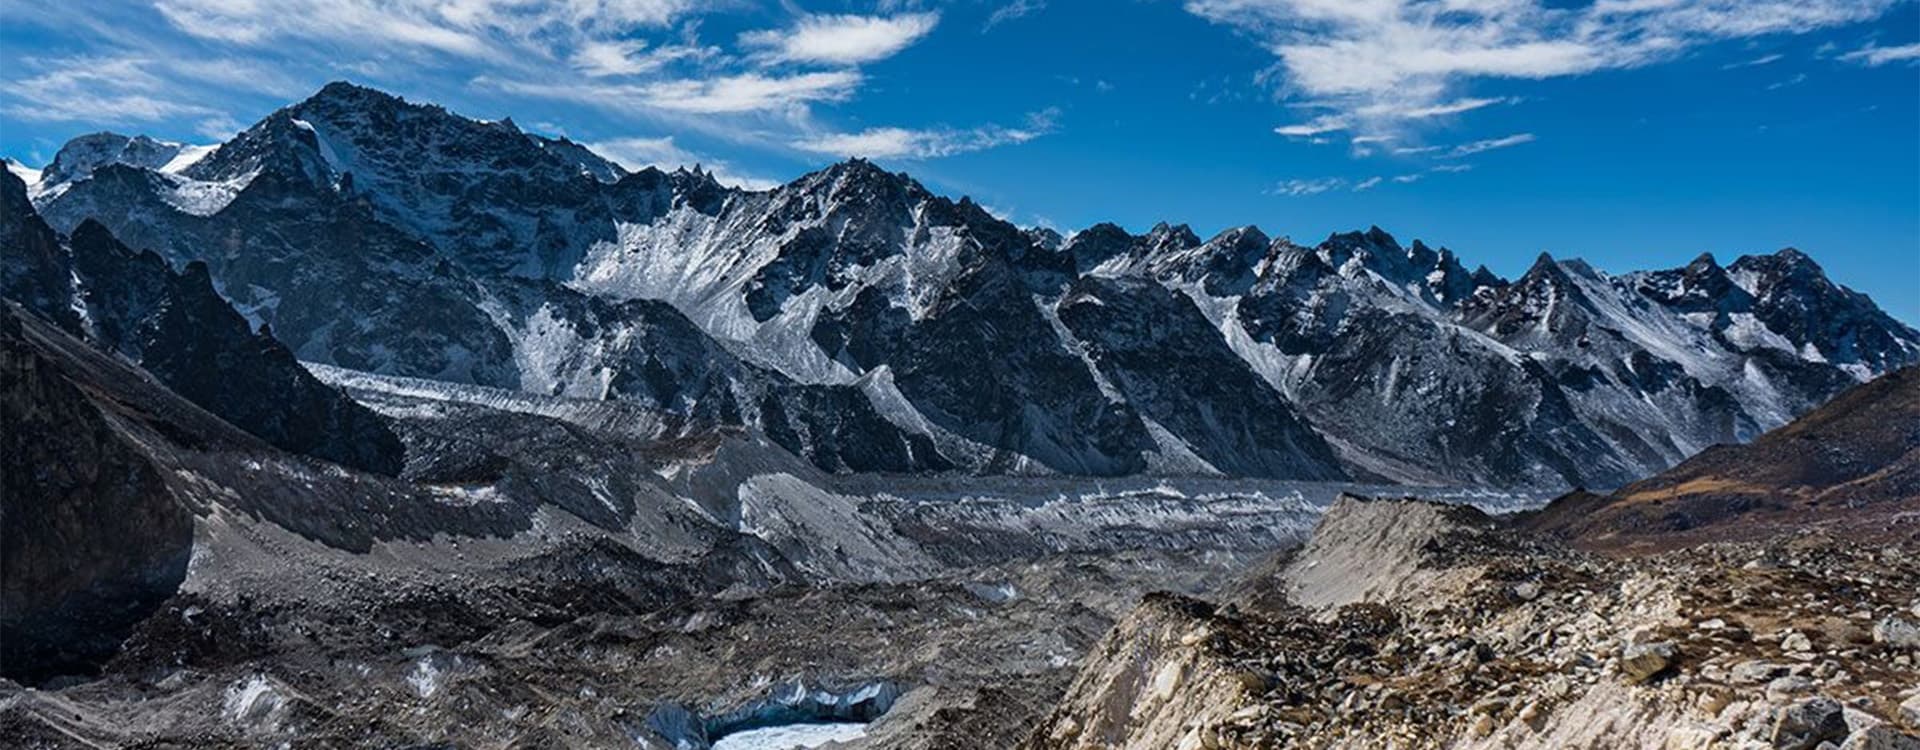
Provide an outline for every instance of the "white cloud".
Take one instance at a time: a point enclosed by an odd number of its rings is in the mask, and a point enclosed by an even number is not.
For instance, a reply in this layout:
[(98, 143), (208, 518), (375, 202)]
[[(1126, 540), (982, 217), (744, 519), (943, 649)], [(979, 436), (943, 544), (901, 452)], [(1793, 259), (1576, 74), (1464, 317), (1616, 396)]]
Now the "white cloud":
[(751, 190), (767, 190), (779, 185), (779, 181), (736, 173), (726, 161), (702, 157), (677, 145), (672, 136), (654, 138), (634, 137), (614, 139), (587, 144), (589, 149), (631, 170), (636, 170), (651, 166), (668, 170), (680, 168), (702, 168), (712, 173), (716, 180), (724, 184)]
[(1777, 90), (1797, 85), (1806, 81), (1808, 77), (1806, 73), (1798, 73), (1786, 79), (1772, 83), (1766, 86), (1766, 90)]
[(1447, 151), (1447, 157), (1461, 157), (1524, 144), (1537, 140), (1533, 133), (1521, 133), (1502, 137), (1475, 141), (1458, 145)]
[(247, 126), (230, 116), (222, 115), (203, 119), (195, 124), (194, 131), (201, 136), (214, 141), (225, 141), (234, 137)]
[(1551, 78), (1639, 66), (1670, 59), (1695, 46), (1720, 40), (1806, 32), (1877, 18), (1901, 0), (1598, 0), (1584, 6), (1538, 0), (1185, 0), (1187, 11), (1246, 33), (1277, 57), (1282, 94), (1345, 115), (1344, 127), (1357, 127), (1366, 120), (1384, 126), (1428, 112), (1445, 113), (1454, 104), (1479, 101), (1454, 98), (1459, 91), (1483, 80)]
[[(1420, 120), (1458, 114), (1511, 101), (1508, 97), (1495, 98), (1467, 98), (1408, 107), (1386, 103), (1371, 104), (1354, 108), (1350, 114), (1322, 114), (1305, 122), (1276, 128), (1274, 132), (1291, 137), (1309, 137), (1352, 128), (1363, 123), (1376, 127), (1390, 127), (1399, 121)], [(1385, 140), (1388, 136), (1375, 134), (1369, 137)]]
[(607, 76), (630, 75), (655, 69), (658, 65), (640, 56), (648, 44), (643, 40), (616, 40), (612, 41), (590, 41), (581, 45), (573, 54), (571, 62), (575, 68), (590, 76)]
[(1003, 23), (1022, 18), (1046, 9), (1046, 0), (1012, 0), (1014, 1), (997, 9), (991, 14), (983, 27), (983, 31), (988, 31)]
[(260, 44), (283, 37), (346, 39), (360, 41), (371, 40), (475, 57), (493, 54), (488, 43), (470, 28), (460, 28), (437, 15), (423, 3), (384, 3), (365, 0), (289, 0), (273, 3), (255, 2), (248, 0), (163, 0), (154, 5), (167, 21), (183, 32), (199, 37), (243, 44)]
[(710, 59), (720, 55), (719, 49), (691, 44), (668, 45), (650, 49), (644, 39), (616, 39), (612, 40), (586, 40), (579, 44), (568, 60), (576, 70), (593, 77), (631, 76), (656, 72), (670, 64), (681, 61)]
[(1870, 46), (1841, 55), (1839, 59), (1849, 62), (1854, 62), (1873, 67), (1895, 62), (1920, 60), (1920, 42), (1894, 47), (1880, 47)]
[(1277, 184), (1267, 192), (1270, 194), (1291, 197), (1297, 197), (1314, 195), (1340, 189), (1347, 186), (1348, 182), (1340, 178), (1321, 178), (1308, 180), (1298, 179), (1290, 179)]
[(783, 76), (749, 73), (705, 79), (689, 79), (666, 81), (646, 85), (640, 91), (640, 97), (652, 106), (667, 110), (700, 114), (739, 113), (788, 109), (811, 102), (845, 100), (863, 79), (859, 73), (848, 71), (826, 71)]
[(1347, 118), (1333, 115), (1324, 115), (1302, 123), (1277, 127), (1274, 131), (1281, 135), (1291, 137), (1310, 137), (1347, 129), (1349, 126)]
[(1356, 183), (1353, 187), (1353, 191), (1358, 192), (1369, 190), (1381, 184), (1383, 177), (1375, 176)]
[(1784, 55), (1777, 53), (1772, 53), (1748, 60), (1730, 63), (1722, 66), (1723, 69), (1734, 69), (1744, 67), (1753, 67), (1767, 65), (1784, 59)]
[(747, 32), (739, 37), (741, 46), (758, 49), (769, 59), (786, 62), (856, 65), (888, 58), (907, 48), (932, 31), (939, 18), (938, 13), (913, 13), (888, 17), (851, 15), (812, 15), (803, 17), (790, 29)]
[(173, 81), (161, 75), (171, 70), (164, 61), (130, 57), (77, 57), (52, 60), (24, 60), (20, 62), (41, 67), (36, 75), (10, 82), (11, 95), (5, 111), (21, 119), (43, 121), (74, 121), (95, 124), (128, 124), (149, 122), (178, 117), (208, 117), (225, 116), (221, 111), (187, 101)]
[(802, 138), (792, 145), (804, 151), (847, 157), (930, 159), (1024, 143), (1052, 132), (1057, 111), (1049, 110), (1029, 116), (1028, 127), (1014, 128), (993, 125), (964, 130), (941, 128), (916, 130), (896, 127), (879, 127), (853, 133), (825, 133)]
[(1501, 103), (1508, 102), (1508, 98), (1465, 98), (1457, 100), (1401, 110), (1366, 108), (1360, 110), (1361, 116), (1374, 115), (1383, 115), (1406, 119), (1423, 119), (1457, 114)]
[(521, 0), (203, 0), (159, 0), (153, 5), (175, 28), (201, 38), (258, 46), (279, 39), (325, 39), (360, 45), (379, 43), (472, 57), (502, 58), (510, 47), (538, 47), (530, 41), (557, 35), (574, 39), (595, 33), (663, 26), (697, 8), (695, 0), (568, 0), (554, 4)]

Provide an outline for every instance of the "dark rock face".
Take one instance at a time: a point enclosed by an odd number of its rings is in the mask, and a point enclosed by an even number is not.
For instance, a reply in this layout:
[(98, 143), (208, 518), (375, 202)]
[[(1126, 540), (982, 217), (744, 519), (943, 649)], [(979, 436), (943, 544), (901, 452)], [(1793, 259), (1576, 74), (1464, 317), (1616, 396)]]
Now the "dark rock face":
[[(10, 174), (0, 177), (0, 192), (23, 197), (0, 206), (0, 223), (15, 230), (0, 238), (10, 268), (19, 258), (35, 271), (10, 277), (0, 293), (23, 302), (30, 309), (139, 364), (180, 395), (276, 447), (383, 474), (398, 474), (403, 462), (403, 446), (381, 418), (311, 376), (277, 340), (263, 332), (257, 335), (215, 290), (205, 263), (194, 262), (178, 275), (154, 252), (132, 253), (97, 222), (87, 221), (75, 229), (66, 249), (45, 246), (53, 234), (25, 202), (21, 182)], [(49, 292), (46, 284), (57, 275), (67, 281)]]
[(9, 304), (0, 303), (0, 434), (0, 582), (0, 676), (31, 682), (62, 674), (83, 673), (115, 650), (130, 629), (173, 592), (185, 575), (192, 539), (192, 515), (167, 492), (168, 477), (145, 455), (140, 441), (130, 438), (124, 420), (142, 415), (115, 411), (85, 392), (51, 349), (84, 350), (84, 344), (25, 317)]
[(1731, 266), (1730, 273), (1750, 285), (1754, 316), (1798, 347), (1815, 347), (1829, 363), (1861, 365), (1874, 372), (1884, 372), (1920, 360), (1920, 351), (1914, 347), (1913, 331), (1878, 308), (1867, 296), (1834, 284), (1811, 258), (1791, 247), (1768, 256), (1745, 256)]
[(1281, 475), (1336, 480), (1345, 476), (1331, 449), (1276, 391), (1266, 385), (1216, 334), (1204, 316), (1186, 296), (1145, 280), (1084, 278), (1074, 284), (1058, 304), (1058, 317), (1082, 344), (1101, 375), (1146, 417), (1173, 433), (1206, 462), (1226, 474), (1264, 476)]
[(800, 384), (778, 372), (741, 361), (670, 305), (646, 299), (614, 303), (538, 282), (527, 282), (510, 287), (496, 287), (500, 304), (517, 317), (547, 316), (603, 342), (591, 355), (562, 370), (565, 380), (551, 384), (552, 392), (590, 394), (595, 397), (615, 399), (684, 418), (689, 429), (719, 425), (751, 425), (762, 429), (775, 443), (829, 471), (938, 471), (952, 467), (926, 436), (909, 432), (887, 421), (856, 386)]
[(436, 106), (414, 104), (382, 92), (345, 83), (333, 83), (303, 102), (275, 113), (182, 174), (199, 180), (231, 180), (256, 170), (306, 178), (309, 187), (333, 190), (362, 203), (378, 218), (424, 240), (464, 268), (483, 275), (506, 274), (525, 277), (564, 276), (591, 242), (612, 238), (614, 230), (605, 188), (616, 169), (583, 149), (527, 135), (510, 120), (483, 122), (457, 117)]
[(850, 307), (816, 324), (812, 338), (866, 371), (887, 367), (901, 394), (932, 422), (960, 436), (1006, 452), (994, 460), (1010, 470), (1022, 456), (1057, 471), (1100, 475), (1134, 473), (1146, 467), (1141, 453), (1152, 445), (1134, 410), (1104, 397), (1083, 362), (1066, 352), (1016, 272), (1005, 262), (990, 256), (978, 258), (949, 282), (918, 319), (869, 289)]
[(0, 179), (0, 246), (6, 250), (0, 253), (0, 292), (45, 316), (64, 329), (77, 332), (81, 323), (73, 304), (71, 282), (71, 261), (61, 244), (59, 236), (36, 215), (23, 182), (8, 170)]

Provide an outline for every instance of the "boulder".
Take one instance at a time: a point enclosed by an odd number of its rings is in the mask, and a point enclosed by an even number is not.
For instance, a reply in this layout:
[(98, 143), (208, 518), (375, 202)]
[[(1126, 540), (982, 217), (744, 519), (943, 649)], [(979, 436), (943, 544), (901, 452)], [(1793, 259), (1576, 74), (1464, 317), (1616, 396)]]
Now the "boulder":
[(1913, 735), (1901, 732), (1887, 725), (1877, 725), (1866, 729), (1850, 734), (1840, 746), (1840, 750), (1920, 750), (1920, 739)]
[(1773, 746), (1779, 750), (1810, 750), (1827, 741), (1840, 741), (1847, 736), (1848, 730), (1841, 704), (1830, 698), (1819, 696), (1797, 702), (1781, 710), (1777, 715), (1771, 738)]
[(1902, 649), (1920, 650), (1920, 625), (1899, 616), (1889, 616), (1876, 623), (1871, 634), (1876, 643)]
[(1678, 651), (1672, 642), (1662, 642), (1629, 645), (1623, 650), (1619, 664), (1619, 670), (1622, 676), (1632, 683), (1642, 682), (1669, 667), (1678, 656)]

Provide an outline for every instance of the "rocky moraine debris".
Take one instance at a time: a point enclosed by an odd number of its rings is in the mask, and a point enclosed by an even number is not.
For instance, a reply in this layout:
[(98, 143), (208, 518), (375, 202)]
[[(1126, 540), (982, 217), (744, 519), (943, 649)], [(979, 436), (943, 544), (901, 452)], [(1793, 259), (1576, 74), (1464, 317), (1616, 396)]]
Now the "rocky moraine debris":
[[(1902, 637), (1920, 618), (1920, 544), (1867, 545), (1818, 535), (1703, 547), (1646, 558), (1616, 559), (1581, 553), (1502, 531), (1483, 516), (1478, 524), (1428, 512), (1426, 503), (1347, 500), (1331, 510), (1315, 538), (1382, 539), (1393, 522), (1401, 544), (1369, 550), (1368, 565), (1383, 570), (1413, 559), (1421, 586), (1369, 590), (1346, 575), (1339, 585), (1360, 593), (1343, 601), (1315, 571), (1340, 562), (1340, 550), (1310, 544), (1288, 564), (1242, 583), (1242, 597), (1217, 605), (1174, 597), (1143, 605), (1090, 659), (1067, 699), (1027, 743), (1028, 748), (1429, 748), (1920, 748), (1920, 651)], [(1143, 635), (1157, 628), (1178, 634), (1157, 642)]]

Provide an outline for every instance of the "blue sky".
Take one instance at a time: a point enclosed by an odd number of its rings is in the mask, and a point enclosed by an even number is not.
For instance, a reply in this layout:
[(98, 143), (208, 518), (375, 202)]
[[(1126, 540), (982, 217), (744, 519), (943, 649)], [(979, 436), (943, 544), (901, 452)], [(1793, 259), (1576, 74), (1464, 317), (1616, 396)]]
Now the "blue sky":
[(866, 155), (952, 195), (968, 194), (1012, 220), (1069, 231), (1107, 220), (1140, 231), (1160, 220), (1191, 223), (1202, 235), (1247, 222), (1303, 242), (1378, 223), (1406, 241), (1418, 237), (1513, 276), (1543, 250), (1617, 271), (1678, 265), (1707, 250), (1724, 259), (1796, 245), (1908, 322), (1920, 321), (1920, 4), (1895, 0), (998, 0), (820, 2), (729, 0), (60, 0), (0, 0), (0, 155), (42, 167), (68, 137), (105, 128), (197, 143), (214, 142), (334, 79), (350, 79), (481, 118), (511, 117), (525, 129), (584, 141), (631, 167), (701, 162), (737, 184), (771, 185), (848, 155)]

